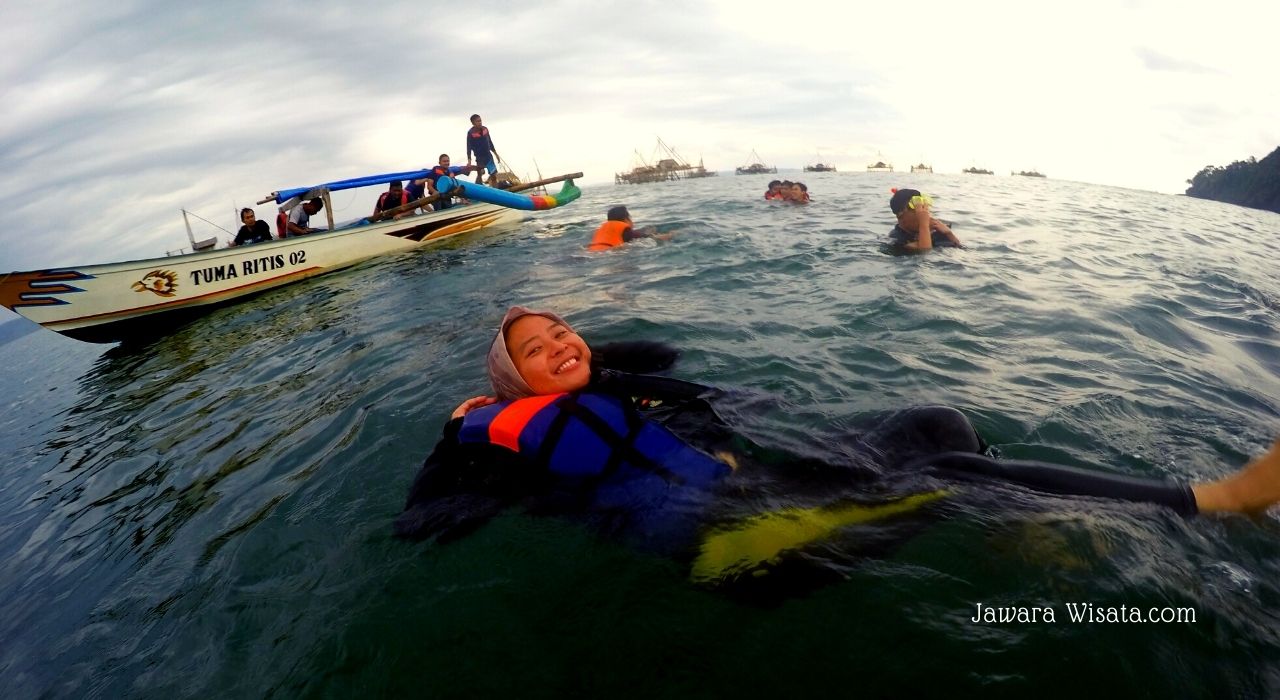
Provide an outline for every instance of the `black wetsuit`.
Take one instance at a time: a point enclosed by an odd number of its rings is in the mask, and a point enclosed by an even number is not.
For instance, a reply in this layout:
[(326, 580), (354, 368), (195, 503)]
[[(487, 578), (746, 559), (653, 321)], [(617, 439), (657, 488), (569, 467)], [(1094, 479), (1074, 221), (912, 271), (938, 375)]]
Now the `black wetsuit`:
[[(775, 496), (813, 504), (831, 500), (832, 490), (892, 498), (902, 496), (901, 482), (913, 482), (909, 488), (919, 491), (921, 478), (957, 482), (1005, 482), (1052, 494), (1090, 496), (1163, 505), (1184, 516), (1198, 512), (1189, 485), (1176, 482), (1134, 478), (1040, 462), (995, 460), (982, 454), (985, 446), (968, 419), (956, 409), (939, 406), (914, 407), (879, 416), (856, 435), (825, 446), (786, 453), (761, 448), (740, 437), (716, 412), (711, 403), (722, 395), (710, 387), (649, 374), (670, 367), (678, 353), (658, 343), (614, 343), (593, 349), (593, 377), (587, 391), (624, 398), (643, 419), (656, 421), (688, 444), (710, 455), (725, 449), (735, 454), (744, 465), (722, 482), (734, 487), (720, 492), (740, 494), (757, 486)], [(505, 508), (519, 504), (536, 513), (579, 515), (584, 501), (564, 492), (549, 472), (527, 457), (495, 445), (459, 442), (463, 419), (454, 419), (445, 426), (444, 435), (418, 472), (395, 530), (398, 535), (416, 540), (434, 536), (445, 542), (469, 533)], [(759, 505), (761, 497), (751, 497), (708, 513), (710, 521), (743, 516)], [(625, 525), (614, 521), (608, 529), (625, 530)]]
[[(889, 234), (888, 244), (895, 248), (904, 248), (908, 244), (916, 242), (919, 236), (918, 231), (909, 231), (903, 228), (899, 225), (895, 225)], [(933, 247), (955, 247), (955, 244), (935, 229), (931, 233)]]

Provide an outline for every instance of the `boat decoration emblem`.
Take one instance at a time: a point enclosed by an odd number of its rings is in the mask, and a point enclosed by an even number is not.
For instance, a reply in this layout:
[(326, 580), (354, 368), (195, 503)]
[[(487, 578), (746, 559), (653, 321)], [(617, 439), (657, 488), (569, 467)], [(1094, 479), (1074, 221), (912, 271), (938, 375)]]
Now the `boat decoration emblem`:
[(95, 279), (93, 275), (88, 275), (72, 270), (44, 270), (31, 272), (17, 272), (6, 275), (0, 281), (0, 305), (10, 308), (62, 305), (70, 303), (56, 295), (83, 292), (81, 288), (69, 285), (63, 282)]
[(142, 280), (132, 283), (132, 289), (137, 292), (150, 291), (162, 297), (175, 297), (177, 285), (177, 274), (167, 270), (154, 270), (145, 275)]

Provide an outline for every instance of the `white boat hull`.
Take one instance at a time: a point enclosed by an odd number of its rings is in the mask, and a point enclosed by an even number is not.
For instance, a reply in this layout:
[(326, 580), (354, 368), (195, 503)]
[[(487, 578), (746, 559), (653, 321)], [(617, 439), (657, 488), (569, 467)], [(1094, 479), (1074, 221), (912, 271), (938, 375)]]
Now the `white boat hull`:
[(521, 214), (501, 206), (473, 204), (406, 218), (251, 245), (137, 261), (11, 273), (0, 279), (0, 304), (58, 333), (89, 342), (117, 342), (141, 335), (155, 335), (177, 323), (217, 306), (278, 287), (350, 266), (373, 257), (437, 243), (457, 235), (501, 223), (518, 221)]

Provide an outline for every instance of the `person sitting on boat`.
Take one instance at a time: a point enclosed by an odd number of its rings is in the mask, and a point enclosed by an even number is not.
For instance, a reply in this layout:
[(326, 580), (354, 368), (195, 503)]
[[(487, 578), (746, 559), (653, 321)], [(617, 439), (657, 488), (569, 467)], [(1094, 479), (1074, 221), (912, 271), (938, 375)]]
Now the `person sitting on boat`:
[[(427, 196), (427, 190), (428, 184), (430, 177), (408, 181), (404, 188), (408, 195), (410, 201), (416, 201)], [(428, 203), (421, 206), (417, 209), (424, 213), (430, 212), (434, 210), (432, 204)]]
[(467, 134), (467, 165), (471, 167), (473, 153), (475, 158), (476, 170), (476, 183), (480, 184), (485, 171), (489, 173), (489, 186), (495, 185), (494, 178), (497, 172), (496, 160), (500, 158), (497, 153), (492, 141), (488, 128), (483, 126), (481, 117), (478, 113), (470, 116), (471, 127)]
[[(438, 161), (438, 165), (433, 167), (427, 179), (426, 185), (431, 194), (439, 193), (438, 183), (442, 177), (454, 177), (460, 174), (466, 174), (476, 170), (475, 166), (451, 166), (449, 154), (440, 154)], [(443, 210), (452, 206), (452, 197), (445, 195), (441, 196), (435, 203), (435, 210)]]
[(964, 247), (946, 223), (931, 216), (931, 199), (917, 190), (907, 188), (895, 189), (889, 203), (892, 211), (897, 218), (897, 223), (890, 233), (889, 246), (902, 251), (915, 252), (927, 250), (937, 246), (952, 247)]
[[(412, 200), (408, 191), (404, 189), (401, 181), (394, 181), (389, 184), (389, 189), (380, 195), (375, 205), (373, 216), (377, 217), (381, 212), (399, 207), (407, 204)], [(413, 212), (404, 211), (395, 215), (394, 219), (398, 219)]]
[(242, 208), (241, 213), (242, 224), (230, 246), (231, 247), (269, 241), (273, 238), (269, 227), (266, 221), (257, 220), (254, 210), (250, 208)]
[(305, 235), (322, 231), (323, 229), (309, 227), (309, 218), (323, 209), (324, 205), (323, 200), (317, 197), (312, 199), (307, 202), (293, 208), (285, 220), (283, 212), (278, 216), (278, 225), (283, 222), (281, 238)]
[(609, 209), (607, 213), (607, 219), (595, 232), (592, 240), (588, 247), (589, 251), (600, 251), (615, 247), (639, 238), (654, 238), (660, 240), (668, 240), (672, 237), (672, 233), (658, 233), (655, 226), (648, 226), (635, 229), (629, 212), (625, 206), (619, 205)]
[[(646, 548), (679, 555), (697, 553), (691, 574), (699, 583), (745, 585), (789, 562), (803, 567), (803, 548), (828, 538), (847, 548), (872, 547), (917, 523), (921, 515), (936, 518), (1022, 507), (1037, 493), (1156, 505), (1183, 516), (1214, 513), (1258, 513), (1280, 500), (1280, 442), (1242, 469), (1213, 481), (1188, 482), (1127, 476), (1039, 462), (992, 459), (972, 423), (958, 410), (943, 406), (917, 406), (862, 420), (858, 433), (818, 436), (803, 455), (756, 445), (720, 416), (715, 405), (734, 402), (735, 393), (650, 373), (670, 368), (680, 353), (660, 343), (638, 342), (591, 346), (558, 314), (515, 306), (508, 309), (488, 350), (487, 367), (494, 394), (468, 398), (453, 411), (441, 438), (416, 475), (394, 530), (410, 540), (435, 536), (442, 543), (470, 534), (507, 508), (524, 505), (530, 512), (570, 517)], [(760, 502), (779, 504), (761, 513)]]
[(778, 180), (769, 181), (767, 192), (763, 195), (765, 200), (781, 200), (785, 198), (782, 192), (782, 182)]

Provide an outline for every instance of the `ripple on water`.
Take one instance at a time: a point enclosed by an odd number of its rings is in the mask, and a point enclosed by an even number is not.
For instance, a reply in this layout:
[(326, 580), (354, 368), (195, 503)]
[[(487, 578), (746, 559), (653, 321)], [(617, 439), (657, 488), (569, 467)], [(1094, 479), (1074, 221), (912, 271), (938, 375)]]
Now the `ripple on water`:
[[(596, 538), (574, 524), (510, 514), (451, 547), (416, 546), (393, 541), (388, 531), (416, 468), (460, 399), (488, 390), (481, 360), (504, 308), (514, 302), (558, 309), (593, 342), (641, 338), (671, 343), (684, 351), (673, 375), (728, 388), (724, 412), (752, 441), (798, 451), (848, 453), (847, 435), (877, 412), (913, 403), (960, 406), (1006, 457), (1055, 461), (1135, 475), (1207, 479), (1243, 463), (1273, 436), (1280, 412), (1279, 287), (1256, 232), (1276, 230), (1276, 215), (1183, 198), (1048, 180), (943, 176), (804, 173), (816, 201), (805, 208), (761, 202), (765, 179), (726, 177), (645, 187), (589, 187), (573, 206), (529, 216), (518, 226), (430, 250), (383, 259), (226, 308), (152, 343), (105, 350), (39, 332), (8, 343), (0, 440), (8, 452), (0, 476), (0, 665), (14, 697), (347, 695), (490, 694), (537, 687), (550, 694), (670, 694), (683, 683), (724, 693), (795, 692), (797, 677), (822, 691), (856, 686), (866, 695), (1031, 689), (1091, 676), (1150, 694), (1274, 695), (1269, 665), (1277, 647), (1278, 529), (1273, 519), (1181, 519), (1151, 508), (1043, 496), (1008, 487), (965, 488), (946, 508), (897, 529), (853, 528), (798, 556), (839, 582), (765, 611), (744, 607), (688, 584), (681, 563)], [(1188, 606), (1201, 617), (1195, 626), (990, 626), (967, 621), (976, 602)], [(892, 184), (925, 188), (968, 248), (901, 258), (878, 249), (892, 223), (884, 201)], [(680, 230), (669, 243), (641, 242), (596, 256), (582, 249), (607, 206), (626, 202), (638, 223)], [(901, 538), (869, 558), (855, 553), (886, 533)], [(673, 638), (699, 654), (669, 655)], [(921, 679), (917, 658), (941, 660)], [(789, 505), (780, 487), (762, 502)], [(651, 679), (633, 673), (649, 666), (667, 669)]]

